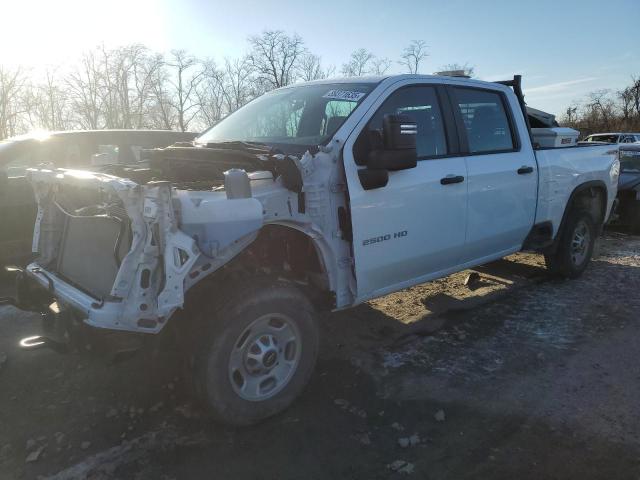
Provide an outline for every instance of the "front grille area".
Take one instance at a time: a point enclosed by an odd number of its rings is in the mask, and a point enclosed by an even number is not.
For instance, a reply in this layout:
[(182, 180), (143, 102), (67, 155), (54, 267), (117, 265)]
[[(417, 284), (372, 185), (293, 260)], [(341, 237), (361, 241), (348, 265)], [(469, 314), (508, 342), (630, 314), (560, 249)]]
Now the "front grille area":
[(56, 268), (58, 274), (78, 288), (98, 299), (106, 298), (111, 292), (121, 261), (130, 249), (131, 243), (131, 236), (130, 223), (128, 217), (118, 217), (110, 215), (78, 216), (64, 212), (64, 225)]

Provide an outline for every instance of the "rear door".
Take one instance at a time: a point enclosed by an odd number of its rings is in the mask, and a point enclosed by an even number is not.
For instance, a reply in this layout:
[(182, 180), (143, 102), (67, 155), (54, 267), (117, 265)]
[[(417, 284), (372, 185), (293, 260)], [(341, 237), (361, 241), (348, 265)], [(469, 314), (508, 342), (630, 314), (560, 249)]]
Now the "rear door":
[(462, 261), (473, 263), (500, 257), (520, 249), (534, 222), (537, 198), (537, 166), (530, 142), (524, 137), (519, 137), (518, 132), (527, 132), (522, 115), (513, 115), (512, 109), (519, 108), (517, 103), (510, 104), (505, 93), (499, 90), (457, 86), (449, 88), (458, 127), (462, 134), (462, 148), (466, 153), (465, 159), (468, 176), (468, 191), (469, 207), (467, 215), (467, 238)]
[[(467, 203), (466, 169), (464, 158), (459, 155), (453, 119), (444, 88), (431, 84), (409, 84), (401, 82), (391, 93), (383, 95), (356, 128), (356, 141), (347, 142), (344, 151), (344, 163), (349, 189), (358, 298), (362, 300), (423, 281), (458, 265), (465, 238)], [(382, 129), (383, 114), (401, 114), (409, 114), (417, 123), (417, 143), (418, 163), (415, 168), (389, 172), (388, 185), (378, 189), (364, 190), (356, 173), (366, 165), (369, 131)]]

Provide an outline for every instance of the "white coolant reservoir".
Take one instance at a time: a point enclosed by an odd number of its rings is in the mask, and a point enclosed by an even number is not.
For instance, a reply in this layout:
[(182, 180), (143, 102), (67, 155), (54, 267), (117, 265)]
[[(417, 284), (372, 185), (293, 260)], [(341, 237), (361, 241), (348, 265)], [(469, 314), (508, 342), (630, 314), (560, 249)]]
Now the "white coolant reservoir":
[(208, 256), (215, 257), (218, 251), (227, 247), (236, 241), (260, 229), (263, 223), (263, 210), (262, 205), (256, 198), (242, 198), (228, 199), (225, 192), (213, 192), (176, 190), (176, 195), (180, 202), (180, 229), (185, 233), (193, 237), (203, 253)]

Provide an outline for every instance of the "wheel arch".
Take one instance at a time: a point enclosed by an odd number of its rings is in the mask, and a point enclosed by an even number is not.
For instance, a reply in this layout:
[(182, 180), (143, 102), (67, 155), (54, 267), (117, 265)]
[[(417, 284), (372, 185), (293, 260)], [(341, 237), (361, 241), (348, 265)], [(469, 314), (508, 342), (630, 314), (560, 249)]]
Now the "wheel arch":
[(566, 225), (569, 214), (575, 207), (582, 208), (591, 213), (594, 222), (596, 223), (597, 233), (599, 235), (606, 217), (608, 192), (606, 184), (600, 180), (593, 180), (579, 184), (573, 189), (566, 204), (561, 220), (555, 235), (553, 243), (550, 248), (550, 251), (555, 251), (560, 237)]
[(320, 233), (315, 231), (310, 227), (292, 222), (268, 223), (251, 235), (252, 237), (228, 262), (214, 269), (194, 282), (194, 293), (205, 291), (216, 281), (228, 283), (244, 276), (258, 276), (289, 280), (298, 284), (309, 293), (312, 301), (318, 307), (327, 307), (326, 302), (331, 302), (331, 309), (335, 301), (336, 281), (335, 262), (333, 252)]

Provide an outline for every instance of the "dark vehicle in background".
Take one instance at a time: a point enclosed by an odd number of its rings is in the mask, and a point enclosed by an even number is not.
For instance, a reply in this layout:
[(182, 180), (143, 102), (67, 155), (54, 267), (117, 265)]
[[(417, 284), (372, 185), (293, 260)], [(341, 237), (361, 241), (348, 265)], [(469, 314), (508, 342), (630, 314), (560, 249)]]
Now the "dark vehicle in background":
[(0, 265), (24, 263), (30, 256), (33, 231), (37, 209), (37, 205), (31, 185), (26, 181), (25, 174), (28, 168), (45, 165), (57, 168), (96, 170), (108, 173), (122, 165), (134, 165), (140, 161), (140, 153), (142, 149), (164, 147), (180, 142), (190, 142), (196, 137), (197, 133), (156, 130), (88, 130), (82, 131), (47, 132), (14, 137), (0, 142)]
[(616, 215), (615, 223), (621, 225), (628, 226), (633, 234), (640, 234), (640, 144), (630, 144), (626, 145), (621, 145), (619, 150), (620, 166), (620, 174), (618, 184), (618, 189)]

